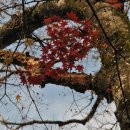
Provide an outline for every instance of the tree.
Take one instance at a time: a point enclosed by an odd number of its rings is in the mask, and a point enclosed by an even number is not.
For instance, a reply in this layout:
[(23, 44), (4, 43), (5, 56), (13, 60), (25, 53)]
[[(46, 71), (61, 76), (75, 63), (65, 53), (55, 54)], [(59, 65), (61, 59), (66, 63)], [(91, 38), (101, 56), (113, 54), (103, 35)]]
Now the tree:
[[(26, 50), (28, 47), (37, 42), (43, 48), (43, 42), (49, 39), (40, 39), (33, 31), (43, 26), (44, 26), (43, 21), (44, 19), (54, 15), (59, 16), (64, 19), (66, 19), (66, 13), (71, 12), (75, 12), (80, 19), (81, 20), (86, 18), (92, 21), (94, 26), (98, 28), (99, 34), (99, 41), (97, 47), (96, 47), (100, 55), (102, 66), (100, 70), (96, 74), (92, 75), (88, 75), (84, 73), (69, 73), (65, 75), (61, 75), (60, 78), (54, 78), (47, 76), (42, 85), (42, 89), (44, 89), (45, 84), (49, 83), (66, 86), (75, 91), (79, 93), (84, 93), (89, 90), (93, 93), (94, 92), (96, 94), (97, 98), (88, 115), (81, 119), (72, 119), (64, 121), (43, 120), (39, 113), (38, 108), (33, 98), (30, 93), (30, 86), (26, 86), (31, 99), (36, 108), (41, 120), (36, 120), (19, 123), (6, 120), (0, 120), (1, 123), (8, 126), (15, 125), (18, 129), (27, 125), (40, 124), (44, 124), (47, 128), (46, 124), (57, 124), (60, 126), (62, 126), (73, 123), (77, 123), (85, 125), (95, 114), (99, 105), (104, 98), (110, 103), (114, 101), (116, 105), (116, 111), (115, 113), (117, 120), (120, 124), (120, 128), (123, 130), (130, 130), (130, 108), (129, 73), (129, 53), (130, 49), (129, 32), (129, 21), (126, 15), (126, 13), (122, 12), (122, 8), (125, 1), (119, 1), (115, 0), (113, 4), (111, 0), (103, 1), (79, 0), (62, 0), (56, 1), (52, 0), (44, 1), (27, 1), (22, 0), (22, 4), (15, 0), (10, 2), (5, 3), (5, 1), (0, 2), (1, 10), (1, 21), (3, 22), (0, 28), (0, 40), (1, 44), (0, 57), (1, 55), (0, 61), (5, 67), (1, 71), (3, 77), (0, 80), (2, 85), (5, 89), (4, 93), (1, 98), (1, 100), (7, 96), (11, 102), (12, 101), (6, 91), (7, 87), (7, 81), (10, 76), (17, 75), (19, 72), (19, 65), (26, 71), (29, 62), (33, 63), (37, 63), (39, 60), (39, 58), (32, 56)], [(16, 41), (18, 41), (14, 51), (5, 49), (3, 48), (7, 47)], [(22, 42), (26, 43), (25, 48), (22, 52), (18, 52), (18, 48)], [(15, 96), (18, 102), (21, 98), (21, 96), (19, 94)], [(15, 8), (14, 14), (10, 14), (10, 10)], [(10, 19), (2, 21), (2, 16)], [(31, 3), (33, 7), (27, 7)], [(71, 80), (69, 79), (71, 74)], [(38, 70), (41, 71), (41, 69)]]

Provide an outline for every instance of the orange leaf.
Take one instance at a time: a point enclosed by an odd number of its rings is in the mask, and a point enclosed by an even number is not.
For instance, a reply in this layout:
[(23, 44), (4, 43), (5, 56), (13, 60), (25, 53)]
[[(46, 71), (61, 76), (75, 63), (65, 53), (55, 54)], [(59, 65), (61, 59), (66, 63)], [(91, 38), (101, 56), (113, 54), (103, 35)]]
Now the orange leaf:
[(44, 21), (45, 24), (49, 24), (53, 21), (52, 20), (51, 18), (48, 18), (44, 19)]
[(123, 5), (119, 0), (106, 0), (107, 3), (108, 1), (108, 3), (113, 5), (116, 9), (120, 9)]
[(20, 101), (22, 96), (20, 96), (19, 93), (16, 97), (16, 100), (19, 101)]
[(117, 9), (120, 9), (122, 6), (122, 4), (120, 3), (117, 3), (115, 4), (112, 5)]

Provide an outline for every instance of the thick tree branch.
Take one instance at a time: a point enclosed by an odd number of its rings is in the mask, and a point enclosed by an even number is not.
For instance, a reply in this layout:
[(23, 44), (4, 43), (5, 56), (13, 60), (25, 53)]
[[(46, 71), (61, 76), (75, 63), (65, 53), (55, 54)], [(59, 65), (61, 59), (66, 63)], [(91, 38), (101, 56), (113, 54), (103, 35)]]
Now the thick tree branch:
[[(79, 73), (69, 73), (66, 75), (62, 75), (59, 77), (55, 79), (54, 79), (50, 77), (46, 77), (45, 79), (47, 79), (43, 82), (43, 86), (42, 86), (43, 88), (45, 84), (50, 83), (60, 85), (66, 86), (70, 88), (75, 90), (76, 91), (81, 93), (85, 93), (87, 91), (85, 90), (90, 90), (94, 91), (97, 95), (103, 95), (106, 99), (110, 99), (110, 96), (106, 90), (106, 89), (99, 88), (101, 87), (97, 85), (97, 80), (96, 75), (93, 77), (90, 76), (86, 74), (82, 73), (78, 74)], [(26, 56), (28, 55), (19, 52), (15, 52), (15, 53), (10, 51), (2, 50), (0, 50), (0, 63), (7, 64), (6, 61), (11, 58), (12, 59), (10, 63), (9, 61), (9, 64), (12, 64), (20, 66), (26, 68), (28, 64), (29, 61), (35, 59), (36, 59), (37, 62), (40, 59), (30, 56)], [(39, 70), (43, 70), (41, 69), (39, 68)], [(43, 73), (45, 72), (40, 72)], [(13, 54), (13, 58), (12, 56)], [(70, 78), (71, 76), (71, 80)]]
[[(43, 2), (43, 3), (36, 6), (37, 7), (32, 7), (25, 10), (24, 12), (24, 16), (26, 20), (26, 22), (23, 22), (23, 14), (15, 15), (13, 15), (11, 19), (5, 24), (1, 27), (0, 28), (0, 48), (4, 48), (19, 39), (21, 39), (27, 37), (35, 30), (42, 26), (44, 26), (43, 21), (43, 19), (49, 16), (55, 15), (59, 15), (60, 16), (65, 17), (67, 12), (73, 11), (77, 12), (77, 14), (81, 17), (83, 17), (84, 16), (86, 11), (82, 12), (84, 13), (79, 12), (82, 10), (79, 7), (75, 6), (75, 4), (76, 2), (73, 3), (73, 5), (69, 4), (69, 0), (68, 0), (67, 4), (59, 6), (56, 2), (52, 1)], [(84, 6), (84, 3), (80, 3), (83, 4), (80, 6)], [(26, 27), (25, 29), (22, 27)], [(86, 8), (84, 9), (86, 10)], [(25, 24), (27, 25), (24, 25)]]
[(5, 50), (0, 50), (0, 63), (7, 64), (6, 62), (8, 59), (11, 60), (10, 64), (12, 64), (22, 66), (27, 66), (27, 63), (29, 59), (35, 59), (35, 57), (29, 56), (25, 56), (27, 55), (19, 52), (13, 52)]

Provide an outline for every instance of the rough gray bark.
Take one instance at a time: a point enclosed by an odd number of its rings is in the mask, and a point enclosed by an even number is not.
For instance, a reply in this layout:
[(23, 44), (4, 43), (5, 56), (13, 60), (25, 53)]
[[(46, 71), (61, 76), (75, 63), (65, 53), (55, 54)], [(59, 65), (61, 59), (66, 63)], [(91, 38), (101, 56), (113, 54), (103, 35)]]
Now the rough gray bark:
[[(130, 95), (129, 86), (129, 70), (130, 72), (129, 65), (129, 51), (130, 51), (128, 47), (129, 45), (129, 28), (128, 21), (124, 16), (124, 18), (119, 14), (114, 11), (113, 11), (106, 7), (106, 11), (104, 12), (100, 11), (97, 13), (105, 31), (106, 31), (108, 37), (111, 42), (112, 45), (108, 45), (110, 46), (105, 50), (100, 50), (101, 57), (102, 61), (103, 69), (101, 69), (101, 73), (99, 75), (101, 76), (101, 80), (106, 82), (100, 82), (99, 85), (103, 84), (103, 87), (110, 87), (112, 91), (111, 91), (113, 96), (112, 96), (114, 101), (115, 101), (117, 108), (116, 114), (117, 118), (117, 119), (120, 123), (121, 129), (124, 130), (129, 130), (130, 128), (130, 108), (129, 110), (130, 105), (129, 102), (130, 98), (129, 93)], [(97, 3), (97, 7), (102, 5), (99, 4), (99, 6)], [(109, 29), (108, 27), (109, 25)]]

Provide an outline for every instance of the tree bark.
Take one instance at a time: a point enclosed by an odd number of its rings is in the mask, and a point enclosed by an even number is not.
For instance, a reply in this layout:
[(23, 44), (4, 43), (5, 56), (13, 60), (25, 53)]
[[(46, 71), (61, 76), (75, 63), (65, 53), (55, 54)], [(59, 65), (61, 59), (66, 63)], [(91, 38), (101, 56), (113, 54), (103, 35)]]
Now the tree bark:
[[(120, 14), (116, 14), (115, 11), (110, 10), (110, 8), (106, 8), (105, 12), (101, 11), (100, 11), (97, 13), (104, 29), (110, 41), (110, 43), (108, 40), (109, 45), (110, 46), (106, 48), (106, 50), (99, 49), (102, 61), (102, 67), (100, 75), (101, 79), (103, 78), (103, 80), (101, 80), (106, 82), (99, 82), (99, 85), (103, 84), (104, 87), (111, 88), (112, 96), (117, 108), (116, 113), (117, 120), (120, 122), (121, 130), (129, 130), (130, 128), (130, 95), (130, 85), (129, 83), (130, 79), (129, 74), (130, 70), (129, 53), (130, 51), (128, 47), (129, 45), (129, 30), (128, 19), (122, 18), (122, 16)], [(96, 7), (101, 6), (100, 2)], [(110, 83), (108, 87), (106, 83)], [(108, 27), (109, 25), (109, 29)]]

